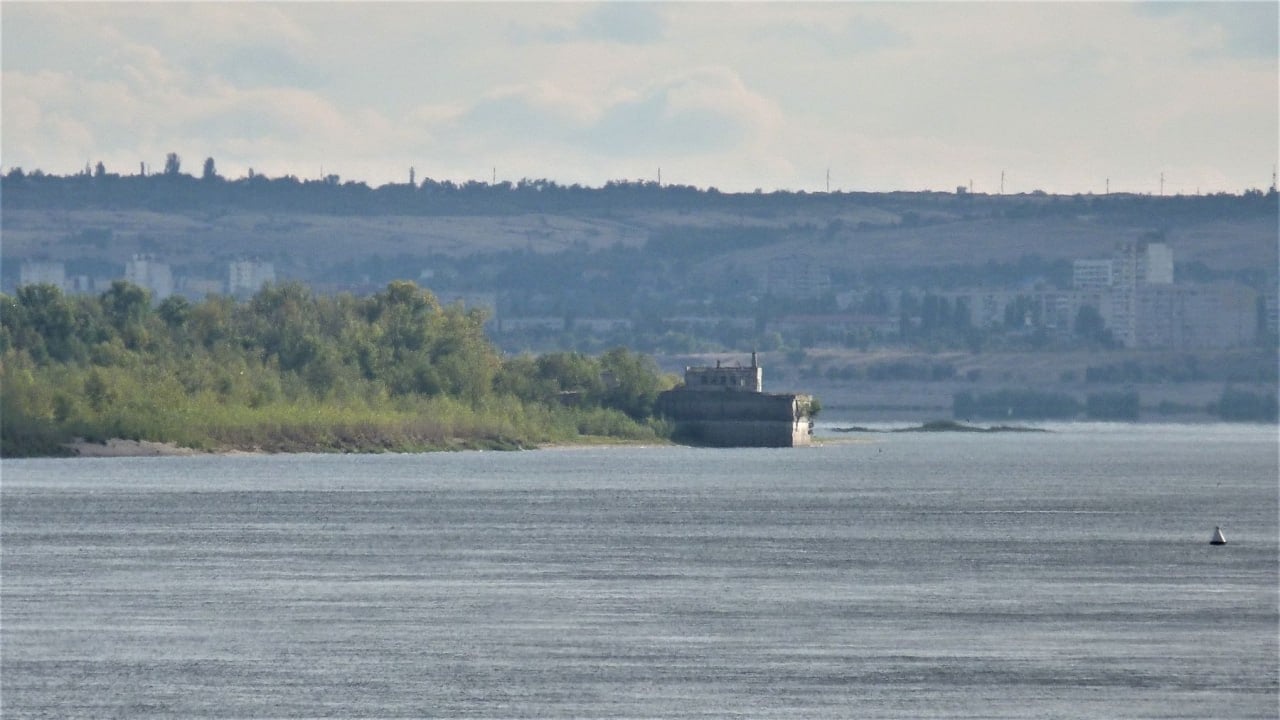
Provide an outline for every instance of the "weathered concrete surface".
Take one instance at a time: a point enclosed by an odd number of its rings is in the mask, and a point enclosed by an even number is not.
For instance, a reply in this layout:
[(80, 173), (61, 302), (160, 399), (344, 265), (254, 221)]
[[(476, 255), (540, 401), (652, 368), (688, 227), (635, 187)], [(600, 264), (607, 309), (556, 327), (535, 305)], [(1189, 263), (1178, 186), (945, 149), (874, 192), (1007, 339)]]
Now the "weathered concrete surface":
[(737, 392), (702, 392), (677, 389), (662, 393), (657, 400), (657, 411), (675, 422), (678, 436), (695, 443), (723, 447), (790, 447), (807, 445), (811, 443), (810, 421), (807, 413), (809, 396), (796, 394)]

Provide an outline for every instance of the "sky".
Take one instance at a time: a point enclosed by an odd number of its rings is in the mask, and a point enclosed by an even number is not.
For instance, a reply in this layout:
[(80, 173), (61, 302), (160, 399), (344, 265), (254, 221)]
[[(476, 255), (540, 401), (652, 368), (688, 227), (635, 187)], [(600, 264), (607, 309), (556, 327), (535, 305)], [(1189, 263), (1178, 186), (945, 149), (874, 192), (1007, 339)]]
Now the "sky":
[(610, 2), (30, 3), (5, 0), (0, 5), (0, 168), (70, 174), (101, 161), (109, 172), (137, 174), (141, 162), (158, 171), (171, 151), (182, 159), (182, 171), (197, 176), (209, 156), (223, 177), (294, 175), (305, 180), (331, 175), (376, 186), (410, 179), (514, 182), (524, 178), (598, 186), (612, 180), (653, 181), (733, 192), (951, 190), (1017, 193), (1235, 193), (1270, 186), (1280, 150), (1279, 3), (965, 2)]

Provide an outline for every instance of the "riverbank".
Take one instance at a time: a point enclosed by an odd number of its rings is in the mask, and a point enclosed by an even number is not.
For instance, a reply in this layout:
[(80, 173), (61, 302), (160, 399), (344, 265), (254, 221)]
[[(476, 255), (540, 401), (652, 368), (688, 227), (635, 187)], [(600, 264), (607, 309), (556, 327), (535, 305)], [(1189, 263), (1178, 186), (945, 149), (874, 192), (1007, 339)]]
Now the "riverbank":
[(207, 451), (181, 446), (175, 443), (165, 442), (141, 441), (115, 438), (100, 442), (95, 442), (79, 439), (63, 445), (71, 457), (152, 457), (175, 456), (263, 454), (259, 452), (233, 449)]
[[(66, 457), (101, 458), (146, 457), (173, 457), (203, 455), (220, 456), (279, 454), (311, 452), (326, 453), (336, 452), (333, 448), (295, 449), (270, 452), (260, 449), (225, 448), (206, 450), (184, 447), (172, 442), (142, 441), (114, 438), (101, 443), (80, 439), (62, 445)], [(604, 447), (625, 446), (671, 445), (665, 440), (632, 440), (598, 436), (589, 436), (571, 441), (543, 443), (526, 447), (504, 448), (512, 450), (565, 450)], [(461, 445), (454, 448), (441, 448), (436, 451), (479, 449)]]

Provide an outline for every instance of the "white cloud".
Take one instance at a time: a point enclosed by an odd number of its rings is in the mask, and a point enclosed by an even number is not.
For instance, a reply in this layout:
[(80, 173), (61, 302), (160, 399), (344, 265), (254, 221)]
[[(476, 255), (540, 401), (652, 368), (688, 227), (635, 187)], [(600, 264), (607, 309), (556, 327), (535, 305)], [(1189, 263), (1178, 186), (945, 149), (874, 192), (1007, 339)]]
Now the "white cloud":
[(74, 173), (88, 158), (130, 168), (174, 150), (191, 159), (212, 155), (225, 175), (246, 169), (312, 175), (319, 167), (376, 184), (401, 179), (411, 163), (421, 175), (465, 179), (501, 174), (591, 183), (664, 171), (664, 179), (726, 189), (820, 188), (828, 165), (845, 189), (941, 188), (1007, 173), (1048, 190), (1070, 192), (1099, 188), (1105, 177), (1157, 178), (1161, 169), (1202, 178), (1205, 191), (1257, 186), (1277, 156), (1277, 72), (1274, 4), (1179, 4), (1172, 8), (1113, 3), (918, 3), (290, 4), (229, 3), (77, 5), (5, 3), (3, 12), (3, 164)]

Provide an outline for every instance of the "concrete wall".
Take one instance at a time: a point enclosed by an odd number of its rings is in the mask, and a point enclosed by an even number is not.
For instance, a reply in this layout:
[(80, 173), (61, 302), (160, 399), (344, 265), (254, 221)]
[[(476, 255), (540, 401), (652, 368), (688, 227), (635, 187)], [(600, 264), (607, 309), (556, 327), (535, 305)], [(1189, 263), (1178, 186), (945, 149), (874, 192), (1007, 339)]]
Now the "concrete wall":
[(810, 444), (811, 436), (807, 412), (808, 398), (803, 395), (730, 392), (718, 393), (674, 390), (661, 393), (656, 404), (658, 412), (676, 423), (677, 435), (699, 444), (727, 447), (789, 447)]

